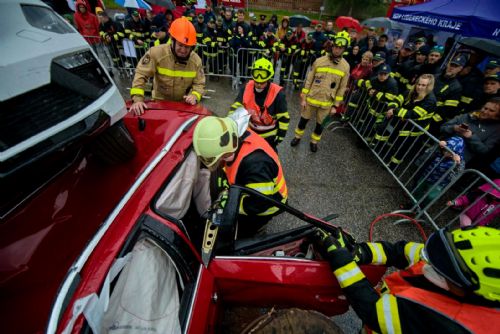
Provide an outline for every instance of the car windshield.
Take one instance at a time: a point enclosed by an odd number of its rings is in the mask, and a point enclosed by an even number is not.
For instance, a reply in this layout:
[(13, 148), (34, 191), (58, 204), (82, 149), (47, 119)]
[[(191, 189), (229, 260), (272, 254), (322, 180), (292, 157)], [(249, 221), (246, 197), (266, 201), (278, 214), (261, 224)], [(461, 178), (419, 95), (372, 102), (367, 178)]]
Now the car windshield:
[(75, 32), (68, 24), (64, 22), (62, 18), (57, 15), (54, 11), (49, 8), (39, 6), (29, 5), (21, 5), (22, 9), (26, 19), (28, 23), (34, 27), (44, 30), (56, 33), (62, 34), (73, 33)]

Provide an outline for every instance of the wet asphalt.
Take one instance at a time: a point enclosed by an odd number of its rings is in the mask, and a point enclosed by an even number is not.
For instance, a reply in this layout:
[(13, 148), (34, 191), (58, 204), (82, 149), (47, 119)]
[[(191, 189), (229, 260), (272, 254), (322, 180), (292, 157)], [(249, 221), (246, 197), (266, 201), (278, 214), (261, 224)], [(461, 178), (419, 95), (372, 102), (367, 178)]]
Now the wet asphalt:
[[(277, 148), (283, 166), (289, 193), (289, 204), (298, 209), (318, 217), (324, 217), (331, 214), (336, 214), (340, 216), (332, 222), (346, 229), (359, 241), (368, 240), (370, 222), (378, 216), (398, 209), (399, 205), (406, 202), (405, 194), (391, 176), (365, 145), (349, 127), (338, 128), (333, 131), (325, 130), (317, 153), (312, 153), (309, 148), (309, 139), (315, 122), (310, 121), (300, 144), (294, 148), (289, 145), (294, 135), (294, 130), (300, 117), (299, 91), (296, 91), (289, 85), (285, 87), (290, 117), (290, 126), (286, 138)], [(230, 78), (221, 78), (217, 81), (207, 79), (208, 97), (203, 99), (202, 103), (215, 114), (221, 116), (226, 115), (237, 94), (237, 90), (232, 90)], [(391, 241), (406, 240), (422, 241), (415, 228), (409, 224), (394, 224), (388, 220), (384, 220), (375, 226), (374, 239)], [(267, 226), (267, 232), (281, 231), (300, 226), (303, 222), (285, 213), (273, 219)], [(347, 333), (358, 333), (361, 327), (361, 322), (352, 311), (343, 315), (334, 317), (334, 321)], [(131, 80), (115, 78), (126, 100)]]

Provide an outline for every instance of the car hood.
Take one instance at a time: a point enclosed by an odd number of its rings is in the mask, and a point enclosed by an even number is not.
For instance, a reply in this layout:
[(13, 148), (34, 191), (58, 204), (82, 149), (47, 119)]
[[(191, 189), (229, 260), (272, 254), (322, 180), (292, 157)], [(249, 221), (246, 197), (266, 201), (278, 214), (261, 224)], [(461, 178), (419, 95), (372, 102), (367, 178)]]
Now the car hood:
[[(8, 0), (0, 4), (0, 20), (2, 24), (2, 57), (0, 57), (0, 77), (5, 78), (0, 83), (0, 102), (44, 85), (50, 83), (50, 65), (53, 58), (62, 55), (78, 51), (91, 49), (89, 45), (73, 27), (69, 33), (57, 33), (39, 29), (29, 24), (24, 15), (20, 4)], [(46, 7), (43, 3), (34, 1), (23, 1), (24, 4)]]

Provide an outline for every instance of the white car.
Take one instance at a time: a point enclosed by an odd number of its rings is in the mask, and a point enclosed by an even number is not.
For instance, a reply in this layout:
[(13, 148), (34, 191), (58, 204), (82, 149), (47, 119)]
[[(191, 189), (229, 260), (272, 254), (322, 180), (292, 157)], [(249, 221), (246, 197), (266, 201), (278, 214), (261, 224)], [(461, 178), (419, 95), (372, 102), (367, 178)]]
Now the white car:
[[(67, 165), (82, 148), (92, 147), (93, 152), (109, 163), (130, 159), (135, 153), (135, 144), (121, 121), (126, 112), (125, 103), (118, 89), (90, 46), (73, 27), (43, 2), (35, 0), (1, 0), (0, 5), (0, 18), (2, 35), (0, 65), (0, 187), (0, 220)], [(17, 192), (11, 191), (14, 186)]]

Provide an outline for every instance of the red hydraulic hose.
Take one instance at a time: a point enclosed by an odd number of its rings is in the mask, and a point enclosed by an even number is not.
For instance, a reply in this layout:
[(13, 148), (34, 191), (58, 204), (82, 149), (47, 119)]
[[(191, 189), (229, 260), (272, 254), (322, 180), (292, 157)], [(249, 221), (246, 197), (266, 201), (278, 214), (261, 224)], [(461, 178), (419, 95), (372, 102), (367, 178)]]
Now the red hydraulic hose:
[(385, 214), (379, 215), (377, 218), (370, 223), (369, 236), (369, 241), (372, 242), (373, 232), (374, 226), (380, 221), (385, 218), (390, 217), (397, 217), (409, 220), (412, 223), (416, 226), (425, 242), (427, 239), (425, 232), (422, 227), (417, 221), (417, 220), (413, 218), (403, 214), (397, 213), (387, 213)]

